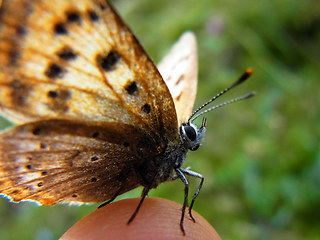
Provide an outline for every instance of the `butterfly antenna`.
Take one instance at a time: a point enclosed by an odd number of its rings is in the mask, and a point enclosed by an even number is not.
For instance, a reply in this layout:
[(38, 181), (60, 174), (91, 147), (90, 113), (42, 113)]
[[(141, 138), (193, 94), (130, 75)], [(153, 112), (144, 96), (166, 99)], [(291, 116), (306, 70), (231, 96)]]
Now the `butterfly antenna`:
[(213, 110), (224, 106), (228, 104), (236, 102), (242, 100), (250, 98), (254, 96), (255, 94), (255, 92), (251, 92), (247, 94), (246, 95), (235, 98), (224, 102), (220, 104), (214, 106), (210, 108), (195, 115), (191, 120), (191, 122), (193, 121), (200, 116), (208, 112)]
[[(242, 83), (249, 78), (252, 74), (253, 70), (250, 68), (244, 72), (240, 78), (235, 81), (232, 85), (226, 88), (220, 92), (208, 101), (194, 111), (190, 117), (189, 116), (188, 122), (192, 121), (198, 117), (199, 116), (209, 111), (209, 109), (205, 111), (202, 113), (197, 114), (198, 112), (208, 105), (227, 92), (236, 86)], [(238, 98), (233, 99), (210, 108), (212, 110), (221, 107), (230, 103), (249, 98), (253, 96), (254, 94), (255, 93), (250, 93), (246, 95)]]

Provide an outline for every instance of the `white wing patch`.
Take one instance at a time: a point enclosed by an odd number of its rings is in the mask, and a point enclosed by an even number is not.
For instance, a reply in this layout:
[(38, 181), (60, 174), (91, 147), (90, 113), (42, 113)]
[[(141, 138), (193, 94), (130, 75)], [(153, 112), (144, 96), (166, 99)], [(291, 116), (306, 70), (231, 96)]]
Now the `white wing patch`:
[(197, 49), (196, 36), (191, 32), (185, 32), (175, 44), (171, 49), (169, 53), (165, 56), (159, 64), (158, 68), (169, 89), (174, 101), (178, 119), (179, 126), (182, 122), (186, 122), (190, 115), (191, 115), (196, 95), (197, 87), (198, 76)]

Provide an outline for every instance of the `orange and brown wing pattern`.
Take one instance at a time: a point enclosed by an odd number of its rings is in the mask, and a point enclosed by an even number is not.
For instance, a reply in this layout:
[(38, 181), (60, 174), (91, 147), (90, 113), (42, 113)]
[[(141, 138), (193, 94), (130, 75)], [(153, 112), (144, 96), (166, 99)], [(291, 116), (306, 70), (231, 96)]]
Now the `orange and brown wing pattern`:
[(0, 138), (0, 151), (1, 155), (0, 166), (0, 193), (15, 202), (31, 200), (44, 205), (50, 205), (63, 202), (84, 202), (88, 203), (101, 202), (141, 185), (135, 171), (136, 165), (141, 164), (145, 158), (153, 158), (152, 153), (147, 151), (149, 145), (156, 145), (148, 135), (129, 125), (119, 124), (112, 124), (102, 125), (95, 122), (87, 123), (75, 122), (64, 120), (48, 120), (25, 124), (3, 133)]
[(155, 138), (165, 136), (172, 141), (177, 141), (177, 119), (172, 98), (166, 85), (158, 71), (131, 32), (107, 2), (102, 0), (68, 0), (49, 1), (41, 0), (30, 1), (22, 0), (4, 1), (0, 18), (1, 22), (0, 31), (0, 61), (2, 65), (0, 69), (0, 108), (12, 119), (18, 122), (52, 118), (61, 119), (90, 120), (102, 122), (119, 122), (140, 127), (150, 134), (156, 134)]

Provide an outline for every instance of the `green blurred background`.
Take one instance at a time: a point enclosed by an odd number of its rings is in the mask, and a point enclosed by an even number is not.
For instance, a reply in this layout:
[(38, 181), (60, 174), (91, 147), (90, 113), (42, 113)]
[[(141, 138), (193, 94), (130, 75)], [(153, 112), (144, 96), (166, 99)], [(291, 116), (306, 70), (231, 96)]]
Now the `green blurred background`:
[[(238, 96), (253, 90), (259, 94), (252, 99), (234, 104), (207, 114), (208, 128), (206, 138), (199, 151), (190, 153), (186, 165), (205, 176), (205, 183), (194, 208), (210, 222), (223, 239), (320, 239), (320, 153), (319, 149), (320, 121), (319, 107), (320, 79), (320, 0), (240, 0), (114, 0), (113, 4), (120, 14), (124, 18), (155, 62), (159, 62), (180, 34), (187, 30), (194, 31), (198, 39), (199, 65), (199, 83), (196, 107), (235, 80), (248, 67), (255, 69), (252, 77), (247, 83), (224, 96), (223, 100)], [(97, 205), (76, 207), (63, 205), (38, 207), (31, 203), (13, 204), (4, 199), (0, 199), (0, 239), (56, 239), (78, 220), (96, 209)], [(151, 191), (150, 195), (166, 198), (183, 203), (183, 184), (179, 181), (161, 184), (156, 190)], [(121, 196), (121, 198), (136, 197), (140, 195), (140, 188)], [(191, 179), (193, 192), (198, 184), (197, 179)], [(8, 123), (1, 119), (1, 127)]]

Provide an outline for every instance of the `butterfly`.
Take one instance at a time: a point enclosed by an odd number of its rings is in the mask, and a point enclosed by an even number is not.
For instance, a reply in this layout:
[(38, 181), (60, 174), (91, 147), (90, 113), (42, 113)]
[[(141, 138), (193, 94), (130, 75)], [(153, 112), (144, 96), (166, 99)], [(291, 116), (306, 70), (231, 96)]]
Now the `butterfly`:
[(194, 222), (191, 211), (195, 200), (199, 193), (204, 180), (203, 176), (190, 170), (182, 168), (188, 150), (197, 150), (206, 130), (204, 118), (199, 128), (191, 121), (206, 111), (198, 112), (204, 107), (225, 92), (247, 79), (251, 72), (247, 71), (238, 81), (192, 113), (197, 87), (197, 63), (196, 40), (192, 32), (185, 33), (157, 68), (127, 26), (108, 2), (104, 0), (59, 0), (55, 1), (43, 0), (8, 0), (3, 2), (0, 15), (0, 108), (3, 114), (18, 125), (0, 133), (0, 194), (8, 198), (13, 202), (32, 201), (42, 205), (52, 205), (60, 203), (88, 203), (111, 202), (119, 195), (139, 186), (143, 186), (141, 201), (129, 221), (134, 219), (150, 189), (157, 187), (160, 183), (180, 178), (185, 185), (185, 195), (180, 222), (180, 229), (185, 233), (183, 226), (184, 215), (188, 204), (188, 182), (185, 175), (193, 176), (201, 180), (189, 208), (189, 214)]

